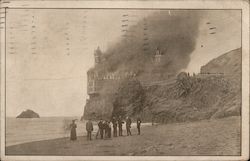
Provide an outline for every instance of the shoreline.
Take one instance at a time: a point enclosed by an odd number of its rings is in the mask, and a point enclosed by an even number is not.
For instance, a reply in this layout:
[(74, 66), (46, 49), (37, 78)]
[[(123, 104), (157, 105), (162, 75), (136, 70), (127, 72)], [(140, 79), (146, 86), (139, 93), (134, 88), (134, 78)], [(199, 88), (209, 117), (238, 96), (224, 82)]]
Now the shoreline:
[[(163, 124), (152, 126), (148, 126), (141, 128), (141, 135), (137, 135), (137, 129), (132, 129), (132, 136), (114, 137), (110, 139), (95, 139), (95, 135), (92, 133), (92, 141), (87, 141), (86, 136), (79, 136), (76, 141), (70, 141), (69, 137), (31, 142), (6, 147), (6, 155), (56, 155), (69, 156), (67, 155), (76, 156), (118, 156), (125, 155), (142, 156), (157, 155), (157, 156), (184, 155), (240, 155), (240, 116), (234, 116), (221, 119), (213, 120), (203, 120), (198, 122)], [(122, 134), (126, 134), (124, 130)]]
[[(60, 133), (65, 136), (52, 138), (44, 139), (40, 139), (32, 141), (26, 141), (19, 143), (7, 143), (8, 146), (5, 147), (8, 147), (24, 144), (36, 142), (41, 141), (47, 141), (51, 140), (60, 139), (70, 138), (70, 132), (69, 130), (66, 134), (64, 133)], [(94, 123), (94, 131), (92, 133), (93, 138), (95, 138), (97, 131), (98, 131), (96, 123), (95, 125)], [(141, 125), (141, 129), (148, 126), (151, 126), (151, 123), (142, 123)], [(77, 137), (87, 137), (87, 133), (88, 132), (84, 131), (83, 135), (77, 135)], [(131, 131), (132, 130), (136, 129), (137, 131), (136, 124), (137, 123), (133, 123), (131, 127)], [(127, 133), (126, 132), (126, 130), (124, 126), (123, 127), (123, 134)], [(113, 133), (111, 133), (112, 139), (113, 137)], [(117, 129), (117, 134), (118, 132), (118, 127)]]
[[(56, 121), (61, 123), (59, 124), (55, 125), (60, 127), (59, 128), (49, 129), (51, 130), (55, 130), (56, 132), (51, 131), (49, 132), (37, 131), (30, 133), (29, 131), (28, 133), (24, 131), (12, 131), (7, 128), (11, 126), (7, 126), (6, 141), (6, 147), (17, 145), (34, 142), (39, 141), (51, 140), (56, 139), (65, 138), (70, 137), (70, 129), (67, 129), (66, 132), (63, 128), (65, 128), (65, 123), (63, 127), (63, 120), (58, 120)], [(85, 125), (86, 121), (79, 121), (77, 124), (77, 136), (87, 136), (87, 133), (85, 129)], [(96, 135), (96, 134), (98, 130), (97, 123), (99, 122), (93, 121), (94, 130), (92, 133), (92, 135)], [(42, 123), (45, 121), (46, 122), (48, 122), (48, 120), (41, 120), (35, 119), (35, 121), (40, 121), (38, 127), (39, 125), (44, 126)], [(148, 126), (152, 124), (150, 123), (142, 123), (141, 126), (142, 127)], [(132, 123), (131, 129), (136, 129), (136, 122)], [(26, 123), (29, 123), (33, 124), (33, 120), (29, 120), (23, 119), (23, 121), (29, 121)], [(28, 126), (26, 129), (28, 130), (29, 128), (31, 130), (35, 128), (33, 126), (31, 127)], [(125, 130), (125, 125), (123, 125), (123, 130)], [(67, 122), (68, 126), (70, 123), (71, 122)], [(12, 135), (7, 135), (10, 133)], [(36, 137), (32, 137), (35, 135), (36, 135)], [(62, 119), (65, 119), (63, 116)], [(18, 133), (18, 132), (22, 132), (23, 133)], [(51, 119), (55, 119), (57, 118), (53, 118)], [(20, 137), (21, 135), (21, 138), (17, 138)], [(50, 130), (45, 130), (48, 131)]]

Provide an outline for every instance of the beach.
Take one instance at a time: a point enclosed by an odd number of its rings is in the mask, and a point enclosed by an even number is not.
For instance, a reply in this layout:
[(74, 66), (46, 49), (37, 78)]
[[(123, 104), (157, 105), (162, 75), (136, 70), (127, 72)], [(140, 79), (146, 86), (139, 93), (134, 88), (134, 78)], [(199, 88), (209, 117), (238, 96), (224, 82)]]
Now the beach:
[(6, 155), (52, 155), (75, 156), (122, 156), (126, 155), (133, 156), (167, 156), (200, 155), (209, 155), (213, 156), (230, 155), (240, 155), (240, 148), (241, 144), (240, 139), (241, 117), (237, 116), (214, 120), (204, 120), (196, 122), (189, 122), (166, 124), (160, 124), (152, 126), (144, 126), (141, 130), (141, 135), (137, 135), (137, 128), (132, 128), (132, 136), (126, 136), (125, 131), (123, 132), (124, 136), (104, 140), (96, 139), (94, 135), (92, 136), (93, 140), (89, 142), (85, 136), (78, 136), (77, 141), (70, 141), (68, 137), (32, 142), (9, 146), (6, 147)]

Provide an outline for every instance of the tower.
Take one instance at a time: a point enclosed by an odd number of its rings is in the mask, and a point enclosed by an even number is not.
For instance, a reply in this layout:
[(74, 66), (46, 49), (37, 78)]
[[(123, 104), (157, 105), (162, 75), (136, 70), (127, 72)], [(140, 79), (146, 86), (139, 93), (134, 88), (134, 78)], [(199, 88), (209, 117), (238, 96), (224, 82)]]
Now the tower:
[(102, 57), (102, 53), (99, 47), (98, 45), (98, 47), (94, 52), (95, 61), (95, 65), (99, 64), (100, 62), (101, 64)]
[(157, 48), (155, 54), (155, 63), (157, 64), (161, 62), (162, 53), (161, 52), (157, 46)]

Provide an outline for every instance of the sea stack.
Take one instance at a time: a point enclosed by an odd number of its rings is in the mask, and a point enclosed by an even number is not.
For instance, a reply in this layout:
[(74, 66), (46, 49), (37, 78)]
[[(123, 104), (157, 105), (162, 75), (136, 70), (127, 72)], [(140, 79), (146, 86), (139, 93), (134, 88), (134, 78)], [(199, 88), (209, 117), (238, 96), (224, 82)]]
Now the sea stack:
[(38, 114), (35, 112), (29, 109), (27, 109), (27, 110), (22, 112), (21, 114), (16, 117), (17, 118), (40, 118), (39, 114)]

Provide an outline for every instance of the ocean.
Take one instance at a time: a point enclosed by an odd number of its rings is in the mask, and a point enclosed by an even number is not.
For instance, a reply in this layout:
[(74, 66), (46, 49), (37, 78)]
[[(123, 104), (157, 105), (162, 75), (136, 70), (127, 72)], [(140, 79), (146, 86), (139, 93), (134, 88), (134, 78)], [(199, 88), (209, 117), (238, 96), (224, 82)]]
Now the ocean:
[[(46, 117), (42, 118), (33, 118), (29, 119), (17, 118), (7, 118), (6, 121), (6, 146), (14, 145), (28, 142), (44, 140), (59, 138), (65, 137), (69, 137), (70, 135), (70, 131), (69, 126), (71, 123), (73, 119), (79, 119), (76, 121), (77, 127), (77, 135), (80, 136), (86, 135), (85, 125), (86, 121), (79, 121), (81, 117)], [(95, 122), (94, 123), (94, 131), (97, 131), (97, 126)]]
[[(46, 140), (60, 138), (65, 137), (69, 137), (70, 135), (70, 131), (69, 126), (71, 123), (73, 119), (79, 119), (76, 121), (77, 127), (77, 136), (86, 136), (86, 131), (85, 127), (86, 121), (79, 121), (81, 117), (49, 117), (33, 118), (29, 119), (17, 118), (10, 118), (10, 117), (6, 119), (6, 146), (16, 145), (19, 144), (36, 141)], [(97, 126), (97, 122), (93, 122), (94, 128), (93, 135), (97, 132), (98, 128)], [(132, 129), (136, 127), (136, 123), (132, 123)], [(151, 124), (149, 123), (143, 123), (142, 126), (149, 125)], [(125, 125), (123, 125), (123, 129), (125, 130)]]

